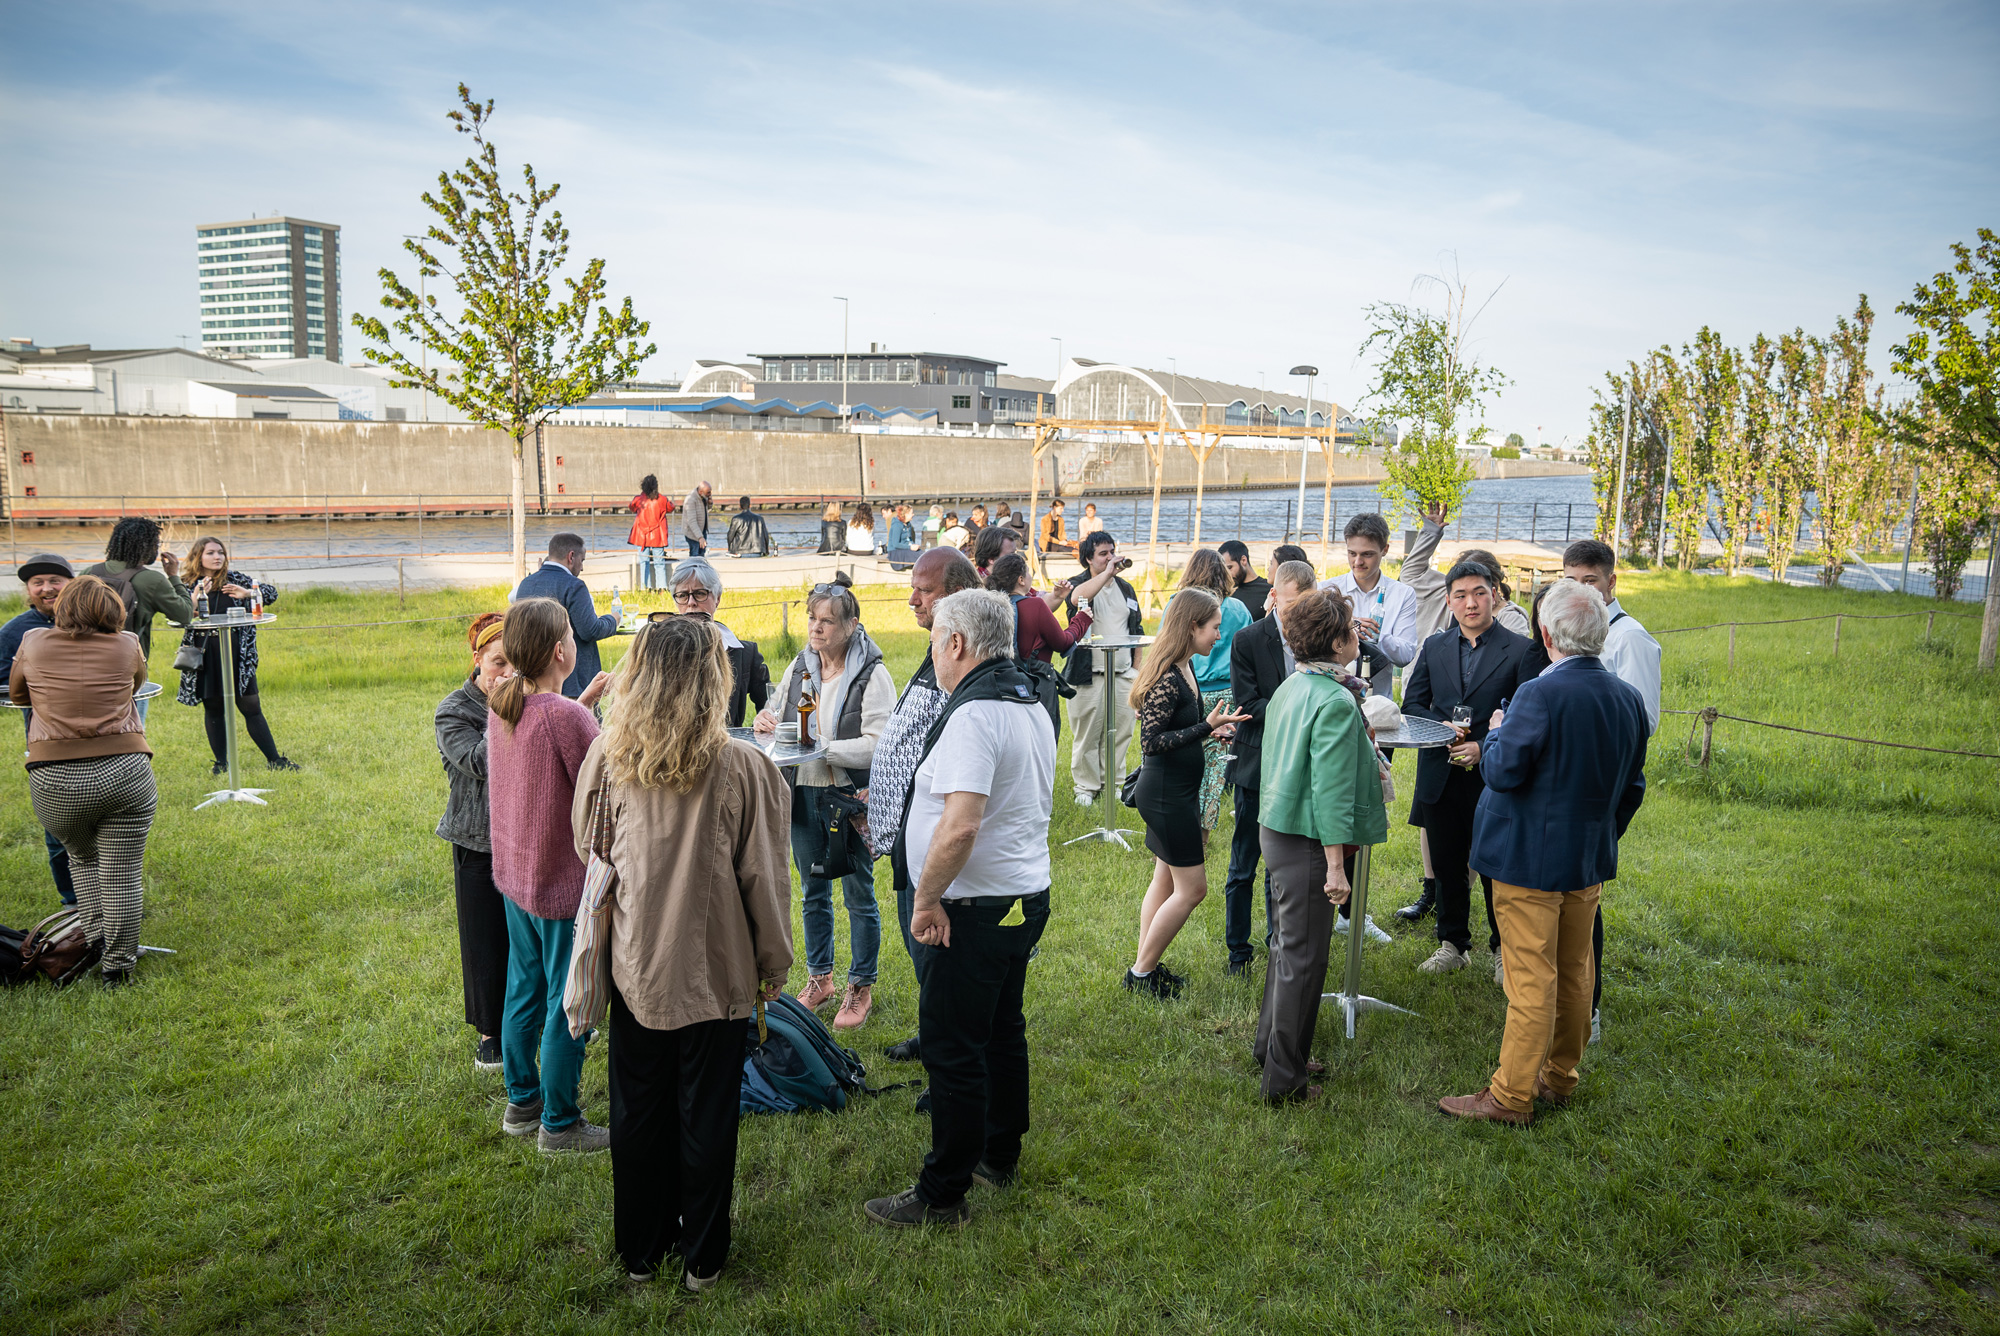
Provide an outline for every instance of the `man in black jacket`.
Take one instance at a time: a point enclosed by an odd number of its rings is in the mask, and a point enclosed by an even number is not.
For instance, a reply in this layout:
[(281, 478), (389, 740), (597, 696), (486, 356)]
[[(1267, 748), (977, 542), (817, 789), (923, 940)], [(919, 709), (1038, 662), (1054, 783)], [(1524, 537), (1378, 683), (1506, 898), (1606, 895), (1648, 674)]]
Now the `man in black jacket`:
[[(1233, 594), (1251, 613), (1253, 620), (1262, 620), (1266, 615), (1267, 603), (1272, 587), (1271, 581), (1257, 575), (1246, 544), (1239, 540), (1233, 539), (1222, 542), (1217, 549), (1233, 584)], [(1275, 575), (1277, 562), (1272, 567)]]
[[(1282, 637), (1282, 614), (1292, 601), (1315, 587), (1316, 575), (1309, 563), (1291, 561), (1274, 569), (1267, 602), (1268, 614), (1237, 633), (1231, 645), (1231, 687), (1237, 710), (1251, 716), (1238, 729), (1227, 779), (1235, 788), (1235, 820), (1225, 892), (1225, 935), (1229, 974), (1242, 974), (1254, 956), (1249, 932), (1257, 866), (1260, 857), (1258, 796), (1263, 722), (1271, 697), (1296, 667)], [(1266, 872), (1267, 942), (1270, 925), (1269, 877)]]
[[(1428, 833), (1437, 890), (1437, 951), (1417, 968), (1428, 973), (1445, 973), (1466, 966), (1470, 948), (1469, 860), (1475, 813), (1484, 785), (1479, 772), (1480, 745), (1494, 711), (1502, 708), (1514, 693), (1530, 641), (1495, 623), (1493, 578), (1484, 564), (1460, 563), (1447, 576), (1448, 604), (1456, 623), (1430, 636), (1419, 650), (1402, 703), (1405, 714), (1451, 723), (1455, 707), (1470, 707), (1470, 719), (1452, 748), (1420, 750), (1410, 822)], [(1489, 948), (1499, 957), (1490, 881), (1483, 879), (1489, 926)]]

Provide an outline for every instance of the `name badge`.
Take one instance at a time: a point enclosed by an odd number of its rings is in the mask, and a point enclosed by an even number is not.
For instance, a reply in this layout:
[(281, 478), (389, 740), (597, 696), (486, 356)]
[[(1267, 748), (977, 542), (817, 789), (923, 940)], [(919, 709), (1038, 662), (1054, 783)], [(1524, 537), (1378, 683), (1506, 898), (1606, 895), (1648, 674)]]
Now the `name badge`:
[(1129, 611), (1140, 611), (1140, 605), (1136, 598), (1129, 598), (1125, 600)]

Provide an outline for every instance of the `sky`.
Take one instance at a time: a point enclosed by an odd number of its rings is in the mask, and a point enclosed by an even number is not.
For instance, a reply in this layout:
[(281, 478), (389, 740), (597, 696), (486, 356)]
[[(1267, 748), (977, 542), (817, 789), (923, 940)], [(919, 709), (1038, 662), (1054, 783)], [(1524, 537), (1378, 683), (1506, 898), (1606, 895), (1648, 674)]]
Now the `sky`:
[[(631, 296), (658, 349), (645, 374), (677, 377), (694, 358), (839, 349), (847, 296), (851, 343), (999, 358), (1013, 374), (1052, 377), (1061, 353), (1280, 388), (1293, 364), (1318, 365), (1317, 395), (1366, 411), (1365, 306), (1437, 300), (1429, 275), (1458, 275), (1482, 307), (1472, 347), (1512, 382), (1486, 410), (1495, 434), (1579, 439), (1605, 370), (1711, 325), (1733, 342), (1797, 327), (1824, 332), (1866, 292), (1878, 312), (1876, 364), (1905, 327), (1892, 309), (1980, 228), (2000, 225), (2000, 6), (1988, 3), (1290, 5), (777, 3), (418, 6), (355, 0), (334, 8), (274, 2), (48, 5), (0, 0), (0, 172), (0, 336), (121, 348), (199, 343), (194, 228), (202, 222), (282, 212), (341, 226), (345, 310), (376, 309), (383, 265), (411, 272), (399, 238), (428, 224), (421, 194), (470, 150), (445, 119), (460, 80), (498, 103), (491, 130), (503, 160), (557, 183), (575, 257), (604, 257), (612, 297)], [(360, 361), (363, 337), (347, 329), (342, 359)]]

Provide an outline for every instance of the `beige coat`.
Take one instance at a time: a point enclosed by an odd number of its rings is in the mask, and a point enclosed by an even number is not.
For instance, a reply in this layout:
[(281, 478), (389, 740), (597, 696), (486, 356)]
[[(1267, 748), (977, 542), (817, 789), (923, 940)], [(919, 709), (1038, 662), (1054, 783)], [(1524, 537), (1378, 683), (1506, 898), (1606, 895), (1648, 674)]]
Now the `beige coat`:
[[(621, 784), (612, 785), (612, 864), (619, 876), (611, 922), (611, 979), (635, 1018), (648, 1029), (669, 1030), (700, 1022), (751, 1017), (761, 979), (785, 980), (792, 963), (788, 845), (791, 795), (776, 766), (753, 745), (732, 739), (704, 779), (688, 794)], [(587, 863), (597, 790), (605, 775), (604, 735), (591, 745), (578, 776), (572, 816), (578, 856)]]

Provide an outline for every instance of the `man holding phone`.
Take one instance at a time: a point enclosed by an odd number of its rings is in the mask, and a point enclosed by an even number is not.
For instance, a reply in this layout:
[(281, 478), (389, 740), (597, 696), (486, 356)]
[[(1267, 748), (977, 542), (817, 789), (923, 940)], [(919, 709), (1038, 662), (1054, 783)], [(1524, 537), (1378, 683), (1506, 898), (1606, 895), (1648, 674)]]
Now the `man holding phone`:
[(1381, 514), (1366, 512), (1352, 517), (1343, 530), (1350, 571), (1320, 583), (1319, 589), (1338, 589), (1352, 604), (1363, 658), (1370, 664), (1370, 695), (1390, 696), (1394, 667), (1409, 665), (1416, 656), (1419, 644), (1415, 634), (1417, 602), (1409, 587), (1383, 574), (1380, 568), (1389, 544), (1389, 527)]
[[(1108, 652), (1113, 679), (1110, 692), (1114, 719), (1113, 774), (1104, 776), (1101, 755), (1106, 689), (1096, 676), (1099, 653), (1080, 646), (1067, 657), (1064, 677), (1079, 689), (1071, 700), (1073, 797), (1078, 806), (1090, 806), (1107, 782), (1115, 788), (1122, 783), (1136, 715), (1129, 698), (1143, 651), (1139, 648)], [(1110, 571), (1114, 574), (1089, 601), (1095, 634), (1111, 637), (1144, 635), (1144, 622), (1136, 591), (1118, 572), (1130, 567), (1130, 560), (1118, 557), (1116, 540), (1102, 529), (1083, 536), (1077, 547), (1085, 573), (1075, 584), (1081, 585)], [(1067, 615), (1075, 618), (1074, 600), (1065, 600)]]
[[(1453, 724), (1460, 740), (1446, 750), (1420, 750), (1410, 823), (1427, 831), (1436, 877), (1438, 949), (1417, 968), (1428, 973), (1452, 972), (1468, 964), (1470, 942), (1469, 864), (1475, 813), (1484, 785), (1478, 769), (1482, 742), (1494, 712), (1513, 696), (1530, 642), (1494, 621), (1495, 592), (1491, 573), (1484, 565), (1464, 561), (1448, 572), (1448, 604), (1456, 625), (1425, 640), (1410, 677), (1402, 705), (1405, 714)], [(1483, 879), (1488, 912), (1489, 947), (1499, 959), (1490, 880)]]

